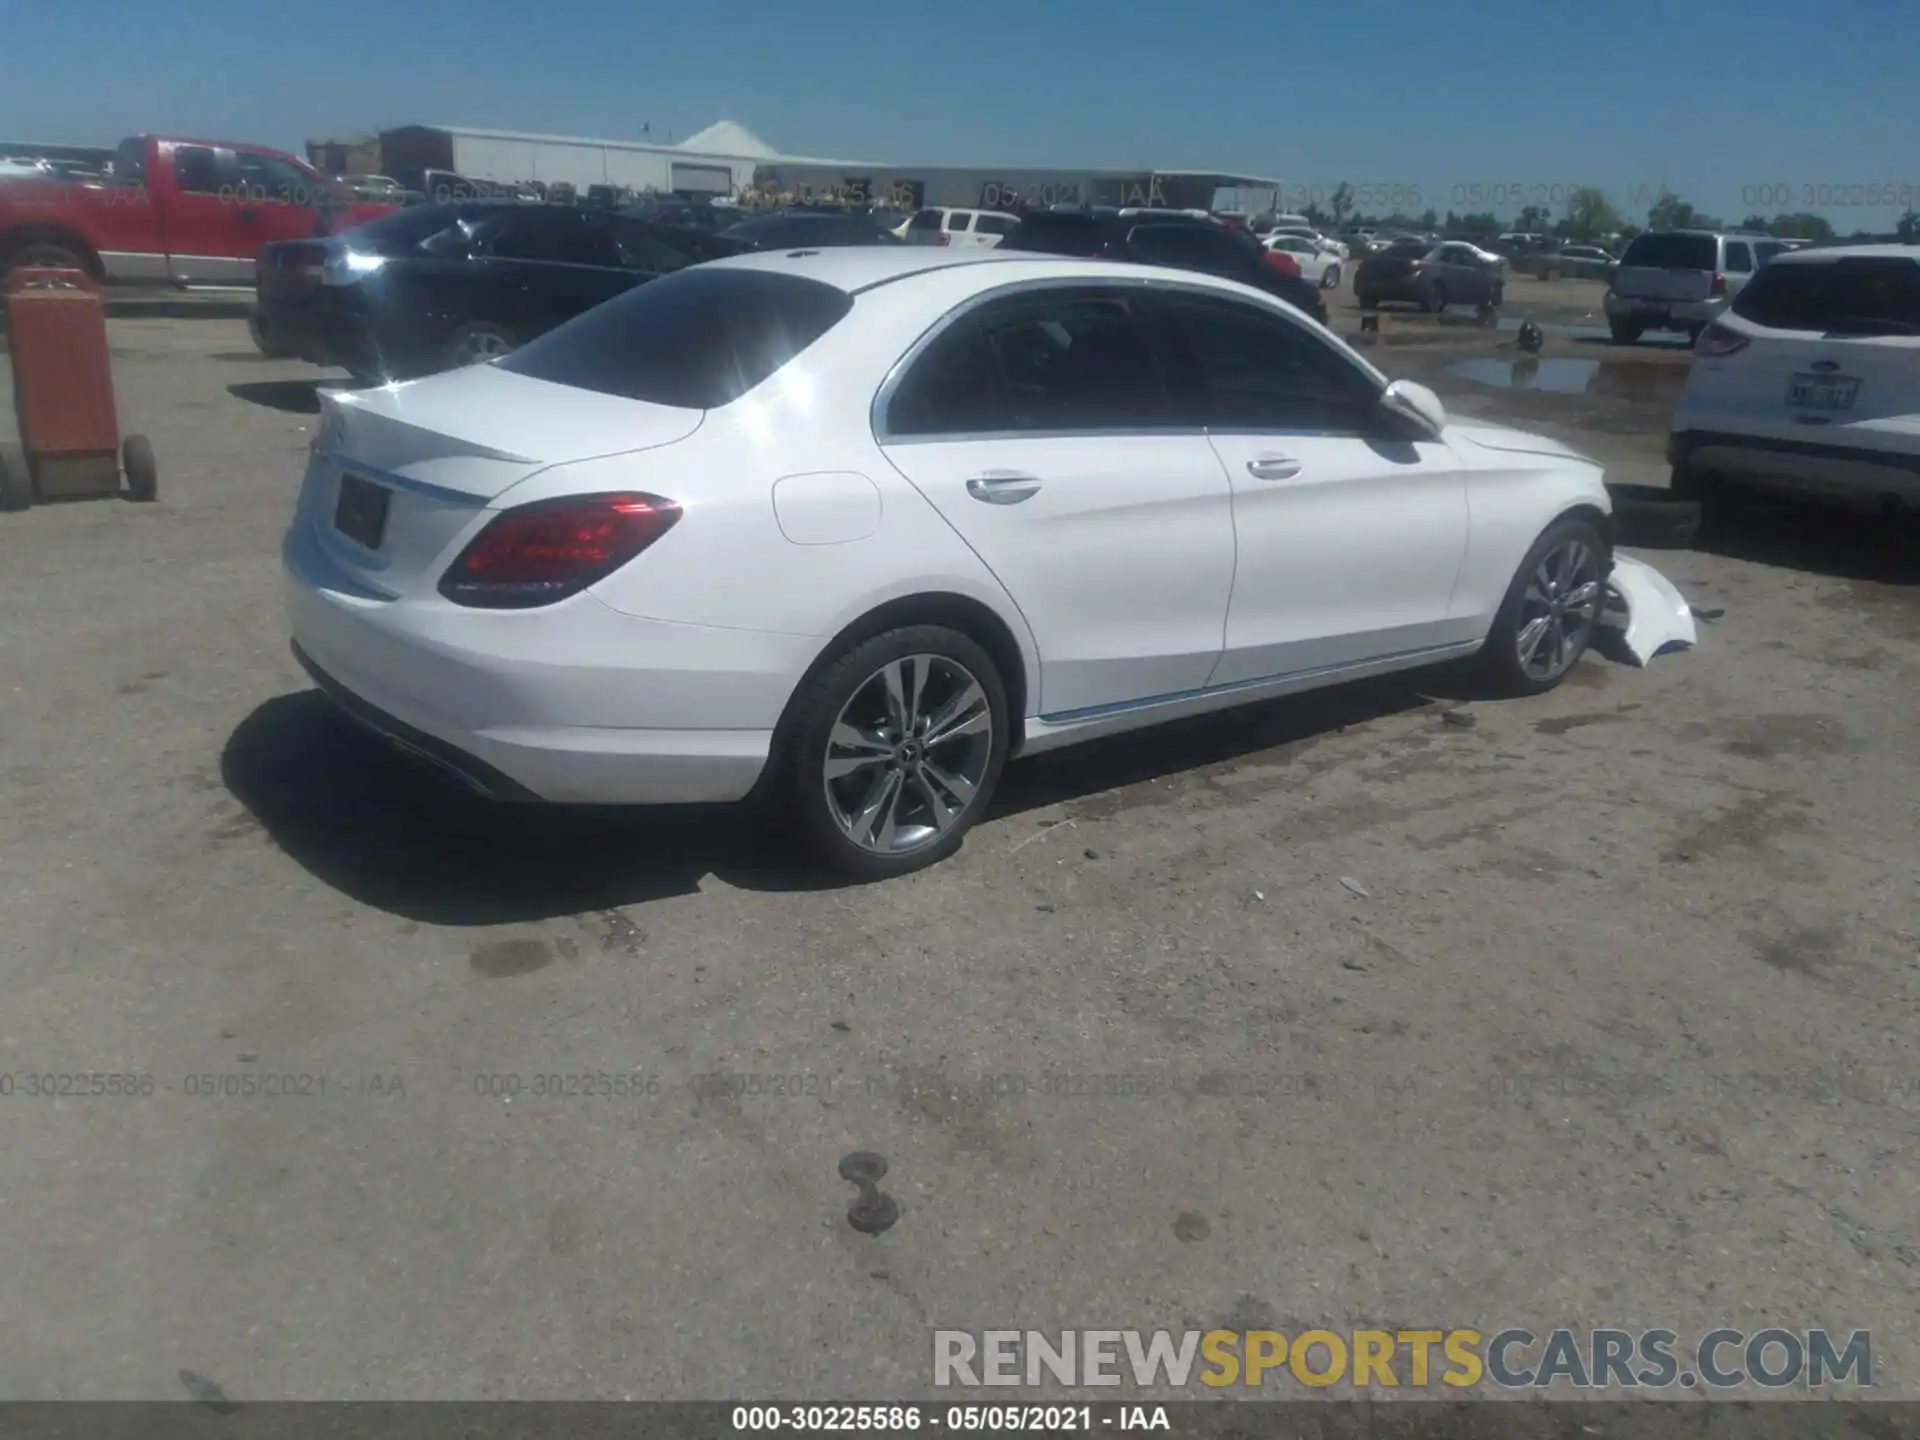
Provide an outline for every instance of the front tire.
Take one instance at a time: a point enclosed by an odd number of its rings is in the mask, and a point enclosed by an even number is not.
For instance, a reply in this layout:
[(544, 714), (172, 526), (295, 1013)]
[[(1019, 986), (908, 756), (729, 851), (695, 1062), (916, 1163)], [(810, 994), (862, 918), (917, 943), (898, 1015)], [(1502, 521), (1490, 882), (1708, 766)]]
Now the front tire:
[(1436, 282), (1423, 292), (1421, 298), (1421, 307), (1426, 313), (1438, 315), (1445, 312), (1448, 301), (1444, 284)]
[(142, 434), (132, 434), (125, 437), (122, 448), (122, 466), (126, 481), (128, 498), (137, 503), (153, 503), (157, 498), (157, 462), (150, 440)]
[(912, 624), (856, 643), (805, 681), (790, 712), (781, 764), (782, 788), (810, 848), (827, 867), (855, 881), (884, 880), (925, 868), (952, 855), (990, 802), (1008, 753), (1010, 726), (1005, 684), (989, 654), (969, 636), (945, 626)]
[(1582, 657), (1591, 642), (1604, 603), (1606, 579), (1611, 567), (1611, 548), (1595, 522), (1575, 515), (1554, 522), (1538, 539), (1519, 568), (1493, 624), (1480, 659), (1485, 677), (1500, 693), (1513, 696), (1539, 695), (1556, 688)]
[(0, 512), (18, 512), (30, 509), (36, 500), (33, 481), (24, 450), (21, 446), (9, 443), (0, 443)]
[(1341, 270), (1339, 264), (1329, 265), (1323, 273), (1321, 281), (1321, 288), (1330, 290), (1338, 288), (1341, 280)]
[(1629, 345), (1637, 344), (1643, 332), (1641, 327), (1633, 323), (1612, 318), (1609, 322), (1609, 330), (1613, 340), (1617, 343)]
[(486, 322), (462, 323), (449, 340), (443, 355), (446, 368), (453, 369), (490, 362), (512, 352), (519, 345), (514, 336), (502, 327)]

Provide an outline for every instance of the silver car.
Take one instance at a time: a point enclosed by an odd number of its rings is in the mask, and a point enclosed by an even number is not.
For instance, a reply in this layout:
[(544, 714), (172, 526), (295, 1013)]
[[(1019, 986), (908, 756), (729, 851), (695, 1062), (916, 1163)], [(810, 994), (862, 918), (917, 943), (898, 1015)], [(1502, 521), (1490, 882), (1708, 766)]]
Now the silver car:
[(1765, 235), (1690, 230), (1648, 232), (1635, 238), (1623, 253), (1603, 302), (1610, 330), (1616, 342), (1633, 344), (1648, 330), (1683, 332), (1693, 339), (1723, 313), (1760, 266), (1789, 247), (1787, 243)]

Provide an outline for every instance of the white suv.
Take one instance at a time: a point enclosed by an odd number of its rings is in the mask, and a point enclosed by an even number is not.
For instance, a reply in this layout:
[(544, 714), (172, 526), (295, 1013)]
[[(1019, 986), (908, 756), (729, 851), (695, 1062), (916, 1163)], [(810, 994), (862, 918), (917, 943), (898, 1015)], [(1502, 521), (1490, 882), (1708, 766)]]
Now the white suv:
[(978, 248), (994, 248), (1019, 222), (1018, 217), (1009, 213), (959, 208), (931, 207), (919, 210), (895, 233), (909, 243)]
[(1877, 505), (1920, 505), (1920, 246), (1864, 245), (1796, 251), (1775, 257), (1699, 337), (1689, 379), (1675, 409), (1668, 452), (1676, 491), (1697, 494), (1718, 478)]

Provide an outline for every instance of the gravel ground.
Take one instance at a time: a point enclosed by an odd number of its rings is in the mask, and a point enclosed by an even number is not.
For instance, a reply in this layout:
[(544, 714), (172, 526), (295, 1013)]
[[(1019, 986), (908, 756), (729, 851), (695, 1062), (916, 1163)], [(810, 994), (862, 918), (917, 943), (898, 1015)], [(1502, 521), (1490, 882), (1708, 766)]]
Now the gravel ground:
[[(472, 803), (338, 724), (286, 654), (276, 549), (301, 470), (316, 371), (255, 356), (235, 319), (131, 318), (110, 322), (123, 422), (155, 441), (162, 503), (52, 506), (0, 519), (0, 988), (0, 1274), (0, 1397), (181, 1399), (206, 1382), (235, 1398), (884, 1397), (930, 1393), (931, 1329), (1395, 1325), (1872, 1328), (1880, 1396), (1920, 1396), (1915, 1064), (1920, 559), (1888, 528), (1750, 509), (1716, 520), (1698, 551), (1651, 556), (1699, 606), (1725, 608), (1698, 650), (1635, 671), (1592, 656), (1549, 698), (1481, 704), (1432, 675), (1315, 696), (1037, 759), (1010, 771), (995, 813), (951, 864), (880, 888), (819, 889), (732, 814), (537, 814)], [(1660, 483), (1664, 419), (1686, 356), (1555, 332), (1540, 360), (1596, 360), (1593, 390), (1510, 393), (1448, 371), (1459, 360), (1516, 361), (1511, 335), (1391, 315), (1373, 355), (1386, 370), (1434, 382), (1452, 409), (1549, 430), (1602, 456), (1621, 478)], [(902, 1218), (878, 1238), (850, 1229), (841, 1156), (880, 1151)], [(25, 1093), (29, 1074), (150, 1075), (152, 1094), (50, 1099)], [(1513, 283), (1508, 310), (1575, 325), (1599, 287)], [(625, 1098), (535, 1098), (536, 1075), (636, 1075)], [(694, 1088), (710, 1072), (791, 1079), (727, 1099)], [(273, 1075), (291, 1095), (220, 1094)]]

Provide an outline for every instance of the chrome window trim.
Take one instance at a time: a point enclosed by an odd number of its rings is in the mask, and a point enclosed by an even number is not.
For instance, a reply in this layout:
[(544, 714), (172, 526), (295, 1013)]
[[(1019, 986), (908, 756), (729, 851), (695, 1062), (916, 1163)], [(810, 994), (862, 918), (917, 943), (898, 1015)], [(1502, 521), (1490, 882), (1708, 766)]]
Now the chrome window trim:
[[(877, 445), (943, 443), (967, 440), (1098, 438), (1177, 435), (1294, 433), (1345, 434), (1349, 432), (1277, 432), (1239, 427), (1209, 427), (1186, 424), (1161, 427), (1106, 427), (1052, 431), (1006, 431), (895, 435), (887, 427), (887, 413), (894, 395), (917, 360), (954, 325), (987, 305), (1019, 295), (1057, 290), (1100, 290), (1137, 291), (1143, 295), (1192, 297), (1241, 306), (1296, 328), (1358, 374), (1379, 397), (1389, 383), (1386, 377), (1344, 346), (1315, 333), (1318, 323), (1279, 300), (1256, 292), (1249, 296), (1162, 276), (1084, 276), (1054, 276), (1013, 282), (978, 292), (946, 311), (908, 347), (889, 369), (869, 407), (869, 425)], [(1158, 361), (1160, 346), (1150, 333), (1146, 338)]]

